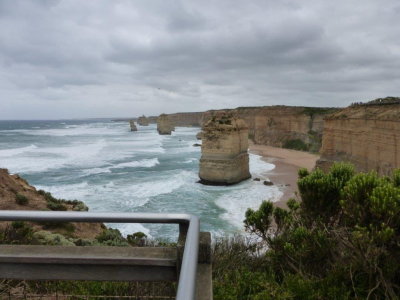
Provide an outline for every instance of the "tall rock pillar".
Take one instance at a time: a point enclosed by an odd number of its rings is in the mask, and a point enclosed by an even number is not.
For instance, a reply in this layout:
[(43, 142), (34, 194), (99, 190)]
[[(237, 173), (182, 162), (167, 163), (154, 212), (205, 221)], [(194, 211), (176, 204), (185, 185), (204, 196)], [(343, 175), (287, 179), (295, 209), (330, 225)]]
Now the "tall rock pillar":
[(171, 132), (175, 130), (175, 128), (172, 123), (167, 114), (162, 114), (158, 117), (157, 122), (157, 130), (160, 135), (171, 135)]
[(131, 131), (137, 131), (137, 128), (135, 122), (132, 120), (129, 121), (130, 125)]
[(202, 145), (201, 149), (202, 153), (199, 172), (200, 182), (204, 184), (215, 185), (227, 185), (234, 184), (247, 179), (251, 177), (249, 170), (249, 157), (247, 152), (248, 148), (248, 130), (247, 126), (243, 120), (238, 118), (230, 113), (220, 113), (215, 115), (203, 125), (202, 132)]

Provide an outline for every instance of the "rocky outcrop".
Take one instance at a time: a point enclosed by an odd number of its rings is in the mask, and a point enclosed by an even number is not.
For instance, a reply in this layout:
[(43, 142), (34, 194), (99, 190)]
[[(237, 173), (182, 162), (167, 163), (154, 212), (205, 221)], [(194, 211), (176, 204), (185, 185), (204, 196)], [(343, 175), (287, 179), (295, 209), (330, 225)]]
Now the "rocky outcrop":
[(157, 130), (160, 135), (170, 135), (172, 131), (173, 131), (176, 129), (169, 118), (169, 116), (165, 114), (162, 114), (158, 117), (157, 122)]
[(137, 120), (138, 125), (143, 126), (147, 126), (149, 125), (149, 121), (148, 118), (143, 115), (144, 116), (139, 117)]
[[(88, 209), (80, 200), (69, 201), (57, 199), (51, 196), (51, 194), (43, 191), (38, 191), (25, 180), (17, 175), (10, 175), (6, 169), (0, 169), (0, 210), (72, 210), (76, 211)], [(32, 223), (31, 226), (35, 231), (42, 230), (47, 230), (55, 233), (66, 234), (66, 228), (68, 228), (68, 236), (75, 238), (94, 238), (102, 232), (103, 232), (103, 225), (98, 223), (73, 223), (69, 226), (56, 226), (49, 228), (45, 225), (36, 223)], [(7, 226), (7, 222), (0, 224), (0, 230)]]
[(333, 114), (325, 118), (324, 125), (324, 129), (321, 152), (321, 158), (317, 163), (317, 167), (327, 170), (335, 161), (346, 161), (354, 164), (358, 171), (363, 171), (376, 170), (379, 174), (388, 175), (394, 168), (400, 168), (400, 105), (393, 101), (387, 102), (374, 100), (374, 101), (363, 105), (357, 104), (351, 106)]
[(135, 124), (134, 120), (130, 120), (129, 122), (131, 130), (132, 131), (137, 131), (137, 128)]
[(202, 155), (200, 161), (200, 168), (199, 172), (200, 182), (204, 184), (219, 185), (228, 185), (237, 183), (251, 177), (249, 170), (249, 157), (247, 152), (248, 146), (248, 130), (244, 121), (238, 118), (231, 113), (221, 112), (211, 117), (202, 127), (202, 144), (201, 149)]

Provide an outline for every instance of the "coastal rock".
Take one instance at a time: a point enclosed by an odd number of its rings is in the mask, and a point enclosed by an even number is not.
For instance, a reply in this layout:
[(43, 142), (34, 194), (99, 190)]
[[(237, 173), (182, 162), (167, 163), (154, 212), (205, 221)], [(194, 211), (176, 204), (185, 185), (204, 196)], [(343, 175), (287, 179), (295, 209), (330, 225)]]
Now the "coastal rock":
[(367, 171), (374, 170), (383, 175), (387, 175), (391, 173), (393, 169), (400, 168), (400, 104), (392, 101), (389, 102), (384, 99), (379, 99), (362, 105), (356, 104), (344, 109), (327, 117), (325, 121), (321, 152), (321, 157), (316, 166), (327, 171), (333, 163), (337, 161), (344, 161), (349, 162), (355, 165), (357, 171)]
[(262, 182), (264, 183), (263, 184), (267, 186), (271, 186), (274, 185), (273, 182), (269, 181), (270, 180), (266, 180)]
[[(70, 211), (75, 210), (87, 210), (87, 207), (80, 201), (68, 201), (60, 199), (56, 199), (49, 194), (43, 191), (38, 191), (25, 180), (18, 175), (10, 175), (7, 169), (0, 169), (0, 210), (65, 210)], [(76, 238), (94, 238), (103, 231), (103, 225), (99, 223), (79, 223), (71, 223), (74, 229), (71, 233), (71, 237)], [(47, 230), (45, 225), (34, 223), (30, 223), (33, 230)], [(48, 230), (55, 233), (63, 233), (65, 229), (56, 227), (48, 229)], [(0, 230), (2, 230), (9, 224), (5, 222), (0, 224)]]
[(193, 144), (194, 147), (201, 147), (201, 144), (197, 143)]
[(147, 126), (149, 125), (149, 121), (148, 118), (143, 115), (144, 116), (142, 116), (137, 119), (137, 123), (141, 126)]
[(200, 182), (204, 184), (217, 185), (227, 185), (234, 184), (247, 179), (251, 177), (249, 170), (249, 157), (247, 152), (248, 146), (248, 130), (244, 121), (238, 118), (231, 113), (222, 112), (215, 115), (203, 125), (202, 132), (202, 155), (200, 161), (200, 168), (199, 172)]
[(134, 121), (132, 120), (129, 121), (130, 125), (131, 131), (137, 131), (137, 128)]
[(197, 140), (201, 140), (202, 138), (202, 132), (201, 131), (196, 134), (196, 138)]
[(158, 117), (157, 122), (157, 129), (159, 134), (162, 135), (170, 135), (172, 131), (176, 130), (175, 129), (168, 116), (169, 115), (163, 114), (162, 114)]

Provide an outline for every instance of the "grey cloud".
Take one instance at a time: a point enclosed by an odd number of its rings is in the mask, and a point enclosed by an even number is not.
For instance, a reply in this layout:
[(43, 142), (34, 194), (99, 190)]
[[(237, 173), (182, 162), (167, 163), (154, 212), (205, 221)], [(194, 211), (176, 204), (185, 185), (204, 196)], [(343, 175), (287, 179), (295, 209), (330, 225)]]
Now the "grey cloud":
[[(277, 1), (268, 0), (244, 1), (235, 0), (205, 1), (123, 0), (117, 1), (52, 1), (0, 1), (0, 100), (6, 109), (0, 110), (0, 118), (29, 118), (29, 110), (24, 111), (24, 107), (40, 112), (35, 118), (85, 117), (150, 114), (157, 114), (162, 112), (191, 111), (250, 105), (273, 105), (277, 104), (327, 106), (346, 105), (353, 101), (398, 94), (400, 89), (400, 28), (396, 25), (400, 13), (399, 6), (395, 0), (365, 1), (361, 5), (356, 1), (323, 2), (315, 0), (297, 1), (293, 0)], [(78, 104), (83, 110), (76, 109)]]

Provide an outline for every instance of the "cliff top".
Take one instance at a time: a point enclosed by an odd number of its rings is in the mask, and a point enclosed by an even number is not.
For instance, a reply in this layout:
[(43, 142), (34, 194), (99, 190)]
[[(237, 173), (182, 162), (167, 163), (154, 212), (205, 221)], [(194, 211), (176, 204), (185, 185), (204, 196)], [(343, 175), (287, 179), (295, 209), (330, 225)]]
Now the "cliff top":
[(247, 129), (247, 125), (246, 124), (243, 120), (238, 118), (234, 113), (230, 112), (226, 112), (222, 111), (224, 112), (218, 112), (213, 114), (211, 118), (203, 125), (203, 131), (237, 131), (243, 129)]
[(383, 98), (379, 98), (369, 101), (365, 103), (361, 102), (355, 102), (350, 105), (351, 107), (366, 106), (374, 106), (387, 105), (400, 104), (400, 97), (395, 97), (390, 96)]
[(350, 106), (330, 115), (325, 118), (327, 119), (374, 119), (383, 120), (396, 121), (400, 122), (400, 98), (390, 97), (385, 98), (380, 98), (366, 103), (358, 104), (353, 104)]

